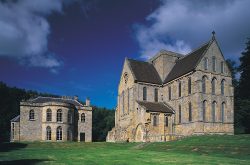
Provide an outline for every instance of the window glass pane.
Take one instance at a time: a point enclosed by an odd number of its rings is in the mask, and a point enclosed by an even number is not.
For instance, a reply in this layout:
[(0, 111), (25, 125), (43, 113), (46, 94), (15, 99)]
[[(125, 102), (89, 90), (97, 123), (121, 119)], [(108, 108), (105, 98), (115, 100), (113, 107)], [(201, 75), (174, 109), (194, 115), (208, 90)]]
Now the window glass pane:
[(192, 106), (190, 102), (189, 105), (189, 121), (192, 121)]
[(213, 70), (215, 73), (216, 69), (216, 59), (213, 55), (212, 60), (212, 64)]
[(179, 82), (179, 97), (181, 97), (181, 82)]
[(168, 87), (169, 95), (169, 100), (171, 100), (171, 86)]
[(224, 95), (224, 88), (225, 80), (222, 80), (221, 85), (221, 94)]
[(179, 105), (179, 123), (181, 123), (181, 105)]
[(155, 98), (155, 102), (158, 102), (158, 89), (156, 87), (155, 92), (155, 97), (154, 95)]
[(191, 78), (189, 78), (188, 81), (188, 94), (191, 94), (191, 84), (192, 86), (191, 82)]
[(221, 62), (221, 73), (224, 73), (224, 62)]
[(213, 96), (215, 93), (215, 89), (216, 79), (214, 77), (212, 80), (212, 92)]
[(143, 87), (143, 100), (146, 101), (147, 99), (147, 88), (145, 87)]
[(206, 77), (204, 75), (202, 78), (202, 93), (206, 93)]

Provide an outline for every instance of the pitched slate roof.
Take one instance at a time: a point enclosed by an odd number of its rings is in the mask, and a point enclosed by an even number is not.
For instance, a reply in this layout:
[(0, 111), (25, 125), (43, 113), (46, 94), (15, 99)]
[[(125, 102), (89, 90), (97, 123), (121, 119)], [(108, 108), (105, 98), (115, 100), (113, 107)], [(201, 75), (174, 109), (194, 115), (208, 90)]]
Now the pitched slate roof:
[(156, 84), (162, 84), (162, 81), (158, 73), (153, 65), (153, 64), (147, 62), (139, 61), (131, 59), (128, 59), (129, 65), (134, 75), (136, 80), (140, 82), (144, 82)]
[(32, 100), (28, 100), (28, 102), (35, 103), (40, 103), (53, 102), (66, 103), (76, 106), (84, 106), (76, 100), (72, 99), (59, 98), (47, 97), (38, 97)]
[(20, 120), (20, 115), (16, 116), (15, 118), (11, 119), (11, 122), (19, 122)]
[(163, 102), (151, 102), (141, 101), (137, 101), (138, 104), (146, 109), (146, 111), (155, 112), (171, 113), (174, 113), (174, 111), (167, 103)]
[(206, 51), (209, 46), (211, 42), (210, 40), (209, 42), (208, 42), (199, 48), (188, 54), (184, 57), (177, 61), (176, 63), (164, 81), (164, 83), (166, 83), (179, 77), (195, 69), (195, 68), (199, 62), (203, 55)]

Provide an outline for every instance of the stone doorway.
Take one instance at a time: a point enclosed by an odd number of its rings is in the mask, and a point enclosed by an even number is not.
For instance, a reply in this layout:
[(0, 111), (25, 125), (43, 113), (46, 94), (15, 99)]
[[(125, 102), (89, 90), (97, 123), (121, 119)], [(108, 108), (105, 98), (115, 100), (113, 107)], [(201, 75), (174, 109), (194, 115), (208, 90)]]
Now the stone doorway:
[(141, 124), (139, 124), (136, 129), (135, 136), (135, 142), (143, 142), (144, 132)]
[(85, 142), (85, 133), (80, 133), (80, 142)]

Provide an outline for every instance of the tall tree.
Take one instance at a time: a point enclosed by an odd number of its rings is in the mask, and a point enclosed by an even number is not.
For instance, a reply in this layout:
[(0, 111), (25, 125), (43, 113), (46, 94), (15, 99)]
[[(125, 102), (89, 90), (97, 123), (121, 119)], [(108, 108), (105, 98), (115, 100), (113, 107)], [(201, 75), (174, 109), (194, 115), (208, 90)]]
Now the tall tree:
[(245, 50), (242, 54), (240, 58), (240, 65), (238, 69), (241, 74), (241, 76), (239, 82), (239, 97), (242, 99), (250, 99), (250, 66), (250, 38), (248, 38), (248, 41), (247, 41)]

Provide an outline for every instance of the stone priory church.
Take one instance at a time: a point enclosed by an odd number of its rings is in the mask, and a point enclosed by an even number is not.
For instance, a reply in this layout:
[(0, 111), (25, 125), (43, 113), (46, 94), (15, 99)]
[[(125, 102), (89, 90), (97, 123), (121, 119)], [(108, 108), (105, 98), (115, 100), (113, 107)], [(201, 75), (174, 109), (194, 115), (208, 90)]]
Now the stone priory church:
[(109, 142), (126, 141), (137, 142), (156, 142), (173, 140), (184, 136), (210, 134), (234, 134), (234, 89), (232, 85), (232, 80), (231, 73), (223, 55), (213, 32), (212, 38), (206, 43), (186, 55), (164, 50), (161, 51), (146, 62), (126, 58), (123, 67), (118, 89), (118, 98), (115, 116), (115, 126), (108, 134), (106, 140)]
[(86, 98), (86, 104), (84, 105), (79, 102), (77, 97), (64, 97), (60, 98), (46, 97), (37, 97), (37, 98), (24, 101), (20, 102), (20, 114), (11, 120), (11, 132), (10, 141), (14, 142), (17, 141), (79, 141), (92, 142), (92, 108), (90, 105), (90, 100)]

